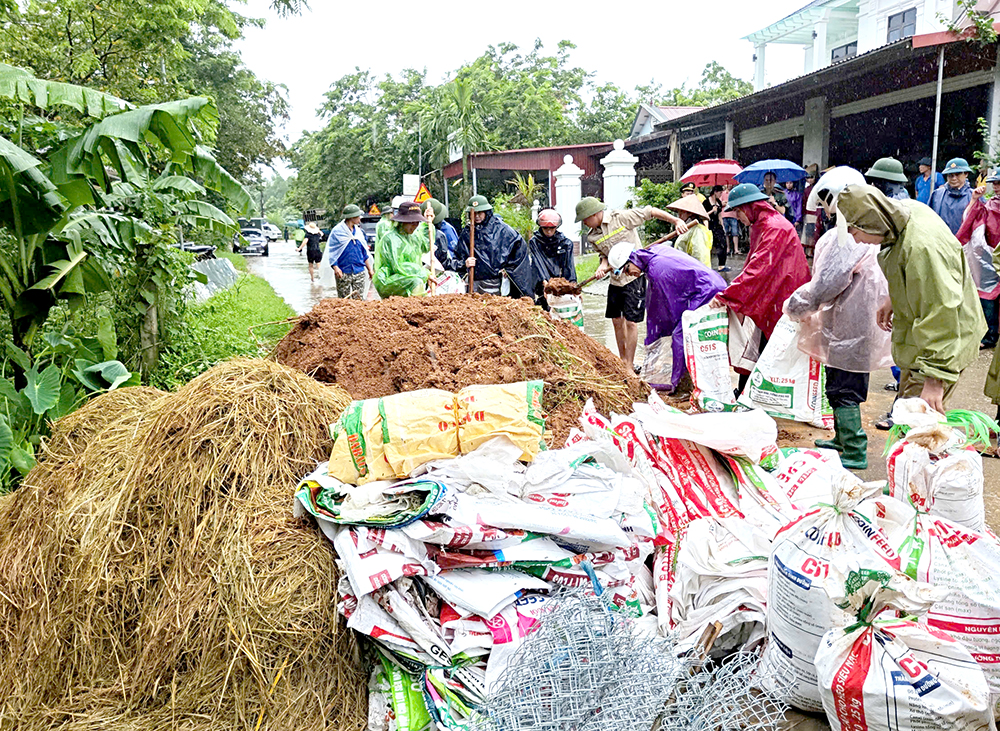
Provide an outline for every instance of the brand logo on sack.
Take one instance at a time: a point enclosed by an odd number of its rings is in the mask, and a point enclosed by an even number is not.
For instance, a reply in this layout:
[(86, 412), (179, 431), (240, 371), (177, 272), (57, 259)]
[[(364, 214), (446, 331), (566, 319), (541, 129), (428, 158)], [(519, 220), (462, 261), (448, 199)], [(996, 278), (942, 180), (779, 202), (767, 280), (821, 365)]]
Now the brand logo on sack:
[(359, 434), (351, 433), (347, 435), (348, 445), (353, 460), (360, 476), (367, 476), (369, 469), (366, 461), (364, 444)]

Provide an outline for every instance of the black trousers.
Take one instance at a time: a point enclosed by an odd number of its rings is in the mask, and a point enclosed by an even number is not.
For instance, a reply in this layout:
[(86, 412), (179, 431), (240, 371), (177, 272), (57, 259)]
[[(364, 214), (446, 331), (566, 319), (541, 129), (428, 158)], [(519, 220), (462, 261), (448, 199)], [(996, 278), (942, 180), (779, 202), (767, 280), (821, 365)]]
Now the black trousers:
[[(737, 398), (742, 394), (749, 379), (749, 373), (747, 374), (739, 374), (738, 387), (736, 394)], [(763, 353), (768, 341), (768, 338), (763, 331), (760, 331), (759, 348), (759, 353)]]
[(856, 406), (866, 401), (869, 387), (869, 374), (863, 373), (850, 372), (827, 366), (826, 371), (826, 395), (832, 408)]

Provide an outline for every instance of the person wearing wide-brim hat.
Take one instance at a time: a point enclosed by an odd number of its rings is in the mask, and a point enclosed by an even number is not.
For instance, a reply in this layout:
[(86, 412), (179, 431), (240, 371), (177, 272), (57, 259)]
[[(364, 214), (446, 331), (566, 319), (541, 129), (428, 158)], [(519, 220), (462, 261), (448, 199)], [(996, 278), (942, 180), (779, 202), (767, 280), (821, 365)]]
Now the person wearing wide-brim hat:
[(680, 218), (666, 211), (649, 206), (618, 210), (609, 210), (603, 202), (595, 197), (587, 196), (576, 205), (576, 223), (582, 222), (589, 230), (588, 241), (600, 256), (600, 263), (595, 273), (599, 279), (611, 273), (605, 317), (611, 320), (614, 328), (619, 355), (629, 368), (635, 368), (634, 361), (638, 335), (638, 323), (645, 319), (645, 277), (630, 276), (623, 271), (612, 271), (608, 258), (611, 249), (618, 243), (629, 242), (634, 250), (643, 247), (638, 229), (644, 223), (654, 218), (672, 223), (682, 234), (689, 228)]
[(322, 232), (314, 222), (311, 221), (305, 224), (304, 231), (304, 235), (296, 250), (299, 253), (304, 247), (306, 251), (309, 273), (311, 282), (315, 282), (316, 270), (316, 265), (320, 263), (322, 259), (322, 249), (321, 244), (323, 240)]
[[(793, 225), (769, 203), (771, 197), (750, 183), (739, 184), (730, 192), (727, 208), (735, 210), (739, 221), (750, 228), (750, 244), (749, 253), (743, 269), (728, 287), (711, 301), (712, 307), (728, 307), (742, 317), (750, 317), (761, 332), (759, 345), (762, 352), (782, 314), (782, 306), (791, 294), (810, 279), (809, 269), (801, 243)], [(749, 373), (741, 373), (739, 391), (745, 387)], [(757, 344), (753, 342), (747, 351), (756, 349)]]
[(910, 198), (905, 186), (908, 181), (901, 162), (891, 157), (884, 157), (879, 159), (870, 167), (865, 176), (869, 183), (883, 192), (888, 198), (896, 200), (905, 200)]
[(676, 236), (674, 248), (696, 259), (707, 267), (711, 268), (712, 235), (707, 226), (708, 214), (703, 205), (695, 196), (685, 196), (669, 204), (667, 208), (678, 213), (678, 217), (688, 225), (688, 230)]
[(945, 222), (953, 234), (957, 233), (962, 223), (964, 213), (972, 197), (972, 189), (968, 182), (968, 175), (973, 171), (964, 158), (952, 158), (945, 166), (943, 172), (947, 185), (935, 189), (931, 195), (929, 205)]
[(360, 225), (362, 210), (356, 204), (347, 204), (342, 211), (342, 220), (332, 229), (328, 240), (321, 270), (321, 278), (325, 286), (332, 286), (334, 278), (338, 297), (348, 299), (362, 299), (367, 279), (373, 273), (372, 260), (367, 244), (367, 239)]
[(475, 222), (474, 255), (469, 254), (470, 226), (463, 227), (455, 252), (454, 263), (457, 271), (465, 275), (473, 268), (474, 292), (515, 297), (532, 296), (534, 288), (534, 281), (527, 245), (521, 235), (496, 215), (490, 202), (483, 195), (473, 195), (465, 209), (468, 218)]
[(430, 251), (429, 236), (419, 224), (427, 222), (420, 210), (420, 205), (412, 201), (402, 201), (393, 214), (391, 227), (376, 244), (373, 283), (380, 297), (385, 298), (392, 296), (417, 296), (424, 295), (429, 271), (423, 262), (423, 255)]

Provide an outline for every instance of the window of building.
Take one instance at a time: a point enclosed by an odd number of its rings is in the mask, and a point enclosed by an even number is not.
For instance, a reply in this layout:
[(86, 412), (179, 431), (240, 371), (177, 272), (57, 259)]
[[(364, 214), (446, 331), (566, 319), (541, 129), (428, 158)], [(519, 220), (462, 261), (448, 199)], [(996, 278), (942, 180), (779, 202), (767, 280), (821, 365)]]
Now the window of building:
[(831, 62), (833, 63), (857, 56), (857, 42), (855, 41), (833, 49), (831, 55)]
[(916, 9), (912, 8), (902, 12), (889, 16), (888, 23), (888, 31), (887, 42), (890, 43), (915, 35), (916, 23)]

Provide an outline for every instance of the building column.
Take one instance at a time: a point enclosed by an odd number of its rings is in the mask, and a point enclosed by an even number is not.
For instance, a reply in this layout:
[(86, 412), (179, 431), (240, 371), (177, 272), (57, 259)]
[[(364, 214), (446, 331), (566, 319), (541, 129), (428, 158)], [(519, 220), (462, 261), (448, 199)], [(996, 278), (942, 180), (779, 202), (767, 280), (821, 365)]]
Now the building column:
[(726, 159), (735, 159), (735, 146), (734, 123), (730, 118), (725, 121), (725, 132), (724, 155)]
[(754, 57), (755, 63), (754, 90), (757, 91), (764, 88), (765, 80), (765, 52), (766, 44), (755, 44), (755, 52)]
[(998, 135), (1000, 135), (1000, 49), (998, 49), (998, 54), (993, 73), (993, 82), (990, 88), (989, 105), (988, 109), (989, 137), (987, 152), (994, 157), (998, 155)]
[(582, 178), (584, 174), (584, 170), (574, 164), (572, 155), (567, 154), (563, 159), (565, 163), (553, 173), (555, 180), (555, 207), (562, 219), (561, 232), (575, 242), (579, 240), (580, 226), (574, 222), (576, 213), (575, 209), (582, 196)]
[(632, 196), (632, 189), (636, 184), (636, 178), (635, 165), (640, 158), (625, 150), (623, 140), (618, 139), (614, 141), (614, 150), (599, 161), (604, 169), (603, 176), (604, 202), (610, 209), (623, 209)]
[(829, 153), (830, 115), (826, 97), (811, 97), (805, 101), (803, 152), (802, 159), (804, 167), (814, 163), (818, 165), (819, 171), (828, 167)]
[(803, 74), (808, 74), (813, 71), (814, 49), (813, 45), (803, 46), (804, 63)]
[(829, 14), (829, 10), (825, 10), (820, 20), (817, 21), (814, 27), (813, 56), (812, 71), (817, 71), (830, 65), (829, 51), (827, 48), (827, 31)]
[(670, 140), (670, 150), (669, 157), (673, 175), (673, 182), (678, 182), (683, 175), (684, 171), (680, 143), (679, 131), (673, 131)]

